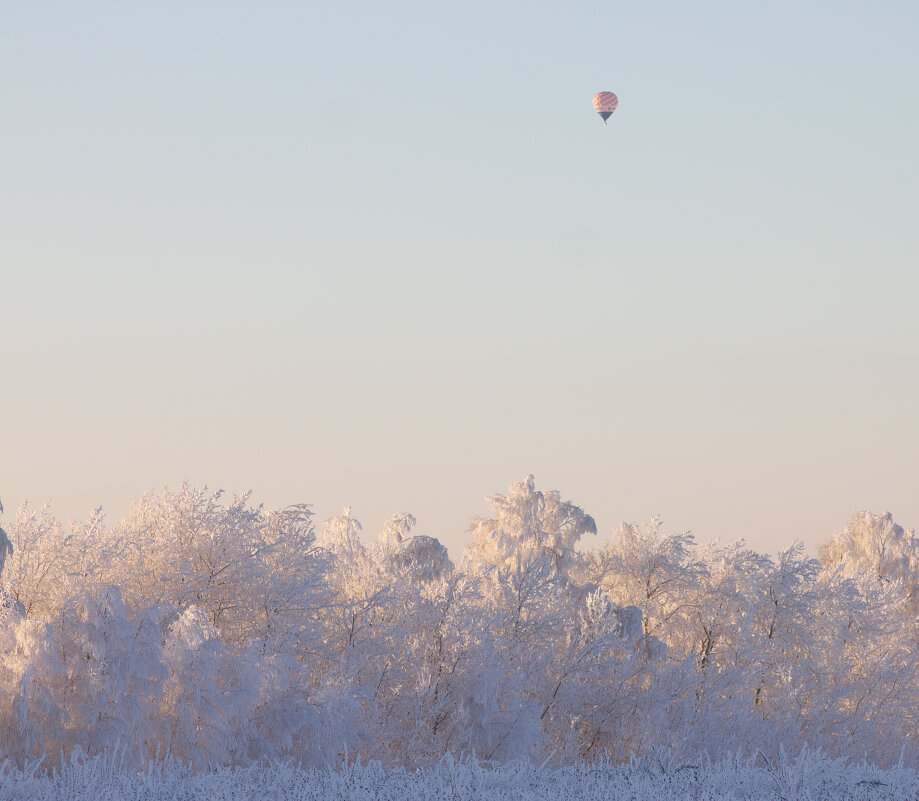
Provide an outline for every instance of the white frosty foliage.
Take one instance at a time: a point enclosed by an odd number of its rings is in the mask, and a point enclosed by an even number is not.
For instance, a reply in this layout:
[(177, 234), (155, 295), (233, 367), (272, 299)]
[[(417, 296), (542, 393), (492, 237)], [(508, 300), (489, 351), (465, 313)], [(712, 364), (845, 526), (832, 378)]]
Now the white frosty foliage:
[[(581, 763), (604, 767), (611, 783), (596, 791), (614, 798), (622, 776), (646, 775), (609, 767), (654, 755), (663, 772), (644, 788), (668, 796), (670, 784), (700, 799), (717, 783), (715, 772), (704, 785), (685, 786), (695, 754), (757, 753), (763, 765), (735, 765), (735, 775), (789, 776), (790, 762), (773, 771), (785, 750), (890, 765), (919, 760), (919, 639), (916, 538), (887, 515), (859, 514), (812, 559), (798, 543), (772, 557), (754, 552), (742, 542), (698, 545), (690, 533), (666, 533), (660, 520), (623, 525), (598, 547), (581, 541), (597, 527), (586, 512), (529, 477), (490, 499), (492, 516), (471, 521), (471, 541), (458, 567), (438, 539), (413, 532), (417, 521), (408, 513), (393, 514), (374, 543), (367, 543), (350, 508), (323, 523), (316, 537), (308, 504), (270, 510), (189, 485), (144, 496), (117, 526), (107, 527), (99, 508), (84, 522), (61, 525), (48, 510), (23, 506), (0, 540), (4, 587), (0, 592), (0, 763), (81, 771), (110, 770), (116, 756), (129, 779), (172, 759), (201, 774), (271, 782), (284, 773), (208, 773), (280, 763), (322, 768), (371, 760), (429, 775), (436, 798), (450, 753), (495, 766), (525, 759), (554, 767), (525, 780), (537, 788), (571, 775), (573, 798), (592, 786)], [(503, 772), (448, 763), (498, 798)], [(393, 770), (376, 790), (387, 794), (405, 775)], [(373, 783), (379, 767), (348, 774)], [(801, 788), (785, 787), (777, 795), (792, 798)]]
[(507, 495), (499, 494), (488, 499), (496, 514), (494, 519), (475, 519), (470, 529), (472, 541), (467, 550), (467, 559), (472, 570), (487, 567), (506, 569), (539, 556), (551, 560), (553, 569), (562, 577), (567, 577), (569, 572), (579, 560), (574, 547), (585, 533), (596, 534), (596, 525), (592, 517), (570, 502), (562, 501), (559, 492), (553, 491), (544, 493), (535, 489), (535, 478), (531, 474), (522, 482), (512, 484)]
[(341, 560), (348, 564), (356, 563), (366, 555), (366, 550), (360, 539), (361, 524), (352, 514), (352, 510), (350, 506), (343, 509), (342, 513), (327, 520), (319, 536), (318, 541), (321, 546), (327, 548)]
[(850, 766), (806, 751), (792, 759), (781, 757), (775, 764), (761, 757), (742, 759), (734, 757), (713, 763), (703, 760), (681, 763), (664, 750), (619, 767), (607, 762), (558, 768), (540, 768), (519, 760), (494, 767), (471, 761), (458, 762), (448, 757), (435, 766), (410, 773), (402, 770), (384, 770), (378, 762), (349, 764), (337, 771), (303, 770), (282, 766), (254, 769), (225, 769), (197, 774), (172, 761), (139, 772), (125, 770), (117, 759), (87, 758), (76, 751), (72, 759), (52, 775), (39, 772), (37, 763), (19, 771), (5, 764), (0, 770), (0, 797), (36, 801), (123, 801), (130, 799), (169, 801), (204, 798), (214, 801), (263, 798), (277, 801), (531, 801), (740, 801), (912, 801), (919, 796), (919, 774), (913, 769), (880, 770), (863, 766)]

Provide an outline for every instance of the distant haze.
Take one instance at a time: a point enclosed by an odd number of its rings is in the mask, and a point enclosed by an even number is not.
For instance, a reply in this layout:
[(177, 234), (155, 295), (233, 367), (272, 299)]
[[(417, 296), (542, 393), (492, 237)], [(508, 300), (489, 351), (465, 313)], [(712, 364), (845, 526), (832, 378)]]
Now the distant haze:
[[(919, 113), (915, 102), (919, 11), (914, 3), (580, 3), (473, 3), (444, 6), (430, 3), (14, 4), (0, 12), (0, 488), (8, 520), (22, 500), (51, 502), (55, 516), (81, 518), (101, 503), (113, 524), (143, 491), (187, 480), (276, 505), (312, 502), (321, 521), (349, 503), (371, 537), (396, 510), (415, 514), (419, 533), (438, 536), (457, 558), (470, 515), (488, 512), (484, 499), (533, 472), (538, 489), (555, 489), (596, 517), (603, 538), (621, 521), (663, 516), (666, 530), (692, 530), (699, 539), (740, 537), (768, 552), (802, 538), (811, 551), (859, 509), (888, 510), (905, 527), (919, 527), (919, 274)], [(605, 128), (590, 105), (596, 91), (613, 90), (621, 102)]]

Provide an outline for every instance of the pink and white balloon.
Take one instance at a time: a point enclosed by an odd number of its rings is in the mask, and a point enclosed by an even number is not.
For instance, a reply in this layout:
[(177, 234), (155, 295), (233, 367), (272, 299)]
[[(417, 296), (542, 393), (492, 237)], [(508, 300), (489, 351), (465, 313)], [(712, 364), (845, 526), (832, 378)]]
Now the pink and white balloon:
[(594, 96), (593, 101), (593, 107), (603, 120), (605, 126), (607, 120), (617, 108), (618, 104), (618, 98), (613, 92), (605, 91), (601, 91)]

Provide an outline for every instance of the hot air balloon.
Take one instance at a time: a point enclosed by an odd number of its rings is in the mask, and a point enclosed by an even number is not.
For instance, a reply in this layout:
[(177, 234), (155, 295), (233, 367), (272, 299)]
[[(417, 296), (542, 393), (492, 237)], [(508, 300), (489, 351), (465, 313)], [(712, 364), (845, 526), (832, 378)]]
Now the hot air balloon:
[(617, 108), (618, 104), (618, 98), (614, 93), (607, 91), (601, 91), (594, 96), (593, 101), (593, 106), (596, 111), (602, 118), (605, 126), (607, 120)]

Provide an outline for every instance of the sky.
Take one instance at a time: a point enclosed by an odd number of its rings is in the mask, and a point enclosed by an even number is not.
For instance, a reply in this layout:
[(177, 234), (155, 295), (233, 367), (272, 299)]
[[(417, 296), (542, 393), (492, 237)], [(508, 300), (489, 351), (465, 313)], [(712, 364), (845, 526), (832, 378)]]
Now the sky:
[[(372, 537), (393, 512), (406, 511), (458, 556), (470, 516), (489, 512), (485, 499), (532, 473), (539, 489), (555, 489), (596, 517), (602, 540), (624, 521), (662, 516), (665, 528), (775, 551), (801, 539), (812, 551), (859, 510), (890, 510), (901, 525), (919, 528), (919, 208), (918, 7), (914, 2), (463, 2), (275, 2), (3, 3), (0, 18), (0, 490), (8, 522), (23, 500), (78, 520), (100, 504), (113, 525), (143, 492), (182, 483), (244, 493), (272, 507), (311, 502), (319, 522), (349, 505)], [(615, 91), (621, 104), (605, 128), (590, 105), (597, 90)]]

